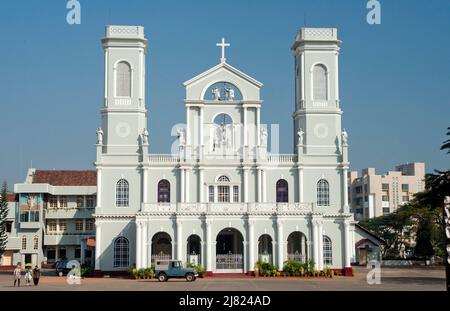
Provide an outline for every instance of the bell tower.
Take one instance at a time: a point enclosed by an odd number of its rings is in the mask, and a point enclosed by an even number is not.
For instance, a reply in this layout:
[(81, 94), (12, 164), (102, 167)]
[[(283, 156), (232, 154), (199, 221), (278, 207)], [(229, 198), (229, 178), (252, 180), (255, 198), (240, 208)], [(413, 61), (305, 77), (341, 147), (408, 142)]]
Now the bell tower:
[(306, 156), (311, 155), (322, 156), (341, 154), (342, 150), (341, 112), (339, 101), (339, 90), (338, 59), (341, 41), (337, 40), (337, 28), (301, 28), (297, 34), (292, 49), (295, 60), (295, 104), (293, 116), (294, 122), (294, 152)]
[(104, 105), (101, 112), (103, 137), (103, 153), (112, 154), (133, 154), (139, 152), (139, 147), (147, 132), (147, 113), (145, 105), (145, 59), (147, 47), (147, 40), (144, 35), (144, 28), (140, 26), (115, 26), (106, 26), (106, 35), (102, 40), (102, 45), (104, 50), (105, 72), (104, 78), (105, 82)]

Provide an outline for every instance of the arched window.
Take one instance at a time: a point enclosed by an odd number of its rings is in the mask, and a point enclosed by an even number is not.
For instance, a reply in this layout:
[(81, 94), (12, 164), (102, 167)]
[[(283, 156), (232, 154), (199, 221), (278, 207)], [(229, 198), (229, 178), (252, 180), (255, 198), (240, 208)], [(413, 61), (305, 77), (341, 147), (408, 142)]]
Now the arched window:
[(315, 100), (322, 101), (326, 101), (327, 99), (327, 73), (326, 68), (322, 65), (315, 65), (313, 69), (313, 99)]
[(39, 240), (37, 234), (35, 237), (34, 235), (33, 244), (33, 248), (34, 250), (38, 250), (39, 244)]
[[(217, 188), (218, 193), (217, 194), (217, 201), (223, 203), (223, 202), (227, 203), (230, 202), (230, 185), (219, 185)], [(230, 180), (227, 176), (223, 175), (216, 180), (220, 183), (228, 183), (231, 181)]]
[(158, 202), (162, 203), (166, 203), (170, 202), (170, 182), (164, 179), (158, 182)]
[(218, 182), (228, 182), (230, 181), (228, 177), (224, 175), (223, 175), (218, 178)]
[(131, 69), (130, 65), (126, 62), (120, 62), (117, 64), (116, 71), (116, 96), (125, 97), (131, 97)]
[(284, 202), (288, 202), (288, 183), (286, 180), (282, 179), (281, 179), (277, 181), (276, 186), (276, 202), (279, 203)]
[(129, 241), (124, 237), (119, 237), (115, 239), (114, 244), (114, 267), (128, 267), (129, 265)]
[(332, 244), (331, 239), (327, 236), (324, 235), (323, 238), (323, 261), (325, 265), (332, 265)]
[(318, 181), (317, 186), (317, 205), (320, 206), (329, 206), (330, 201), (329, 200), (329, 182), (324, 179), (322, 179)]
[(124, 179), (121, 179), (117, 182), (116, 187), (116, 206), (119, 207), (128, 207), (129, 205), (129, 186), (128, 182)]
[(21, 247), (22, 250), (26, 250), (27, 246), (27, 238), (24, 234), (24, 236), (22, 236)]

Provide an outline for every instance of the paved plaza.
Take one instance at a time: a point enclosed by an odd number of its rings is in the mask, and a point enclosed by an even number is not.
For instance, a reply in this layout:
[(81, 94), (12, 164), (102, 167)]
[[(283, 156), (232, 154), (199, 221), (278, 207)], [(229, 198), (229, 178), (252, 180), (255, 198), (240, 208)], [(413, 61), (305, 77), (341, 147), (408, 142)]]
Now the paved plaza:
[(333, 279), (319, 278), (266, 278), (262, 277), (256, 278), (251, 277), (229, 278), (218, 277), (198, 279), (194, 282), (189, 283), (184, 280), (170, 280), (164, 283), (160, 283), (156, 279), (148, 280), (137, 280), (122, 278), (83, 278), (80, 285), (71, 285), (67, 284), (65, 277), (59, 277), (49, 273), (41, 278), (40, 284), (36, 287), (34, 286), (15, 288), (13, 284), (12, 272), (0, 272), (0, 291), (34, 291), (38, 290), (47, 291), (374, 291), (391, 291), (395, 290), (418, 291), (445, 291), (445, 268), (425, 267), (409, 268), (382, 268), (381, 285), (369, 285), (366, 281), (367, 270), (363, 267), (356, 267), (354, 277), (334, 277)]

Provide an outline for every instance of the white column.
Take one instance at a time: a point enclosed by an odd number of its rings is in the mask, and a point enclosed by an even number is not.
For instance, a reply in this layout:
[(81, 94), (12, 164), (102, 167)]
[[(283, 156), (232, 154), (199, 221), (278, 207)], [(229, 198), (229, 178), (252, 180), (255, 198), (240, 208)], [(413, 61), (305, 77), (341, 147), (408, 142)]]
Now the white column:
[(101, 254), (101, 225), (96, 220), (95, 224), (96, 228), (96, 232), (95, 241), (96, 239), (95, 248), (95, 270), (101, 270), (101, 264), (100, 260)]
[[(102, 172), (100, 168), (97, 168), (97, 203), (97, 207), (101, 207), (101, 203), (102, 195), (101, 197), (102, 183)], [(57, 204), (59, 205), (59, 200), (58, 198)]]
[(344, 205), (344, 211), (342, 212), (348, 212), (348, 180), (347, 176), (348, 172), (347, 168), (344, 168), (343, 171), (343, 183), (344, 187), (343, 191)]
[(247, 130), (248, 132), (247, 119), (247, 107), (243, 107), (243, 123), (244, 121), (243, 128), (243, 134), (244, 146), (247, 146), (248, 144), (248, 135)]
[(148, 170), (146, 167), (143, 171), (143, 203), (147, 203), (148, 201)]
[(147, 241), (146, 247), (147, 249), (147, 267), (151, 267), (151, 263), (152, 249), (150, 233), (150, 224), (147, 219), (146, 241)]
[(259, 146), (260, 144), (260, 108), (258, 108), (260, 107), (256, 108), (257, 115), (256, 120), (257, 124), (256, 129), (257, 133), (256, 137), (257, 141), (256, 145)]
[(141, 228), (142, 226), (140, 222), (136, 222), (135, 225), (136, 223), (136, 268), (138, 269), (142, 268), (142, 235)]
[(277, 220), (277, 235), (278, 255), (278, 270), (282, 271), (281, 270), (283, 269), (284, 255), (284, 244), (283, 229), (283, 225), (281, 220)]
[(318, 268), (319, 270), (323, 270), (323, 230), (323, 223), (321, 220), (318, 224), (318, 257), (319, 259), (318, 264)]
[(190, 192), (189, 185), (190, 187), (189, 179), (190, 181), (190, 176), (189, 169), (186, 169), (185, 172), (185, 202), (190, 202), (190, 195), (189, 197)]
[(266, 191), (267, 193), (266, 184), (266, 171), (264, 170), (262, 170), (262, 202), (266, 203), (264, 202), (268, 201), (266, 199)]
[(347, 221), (344, 222), (345, 232), (345, 242), (344, 240), (345, 246), (345, 268), (350, 267), (351, 267), (350, 259), (351, 257), (351, 253), (350, 248), (352, 247), (351, 244), (350, 227), (350, 223)]
[(185, 170), (182, 168), (180, 168), (181, 182), (180, 188), (181, 194), (181, 202), (184, 203), (185, 201)]
[(244, 188), (244, 203), (248, 203), (248, 169), (246, 168), (243, 169), (244, 177), (244, 182), (243, 180)]
[(206, 271), (211, 272), (212, 270), (212, 259), (213, 261), (212, 254), (212, 239), (211, 226), (211, 222), (210, 220), (206, 220)]
[(149, 267), (147, 263), (147, 243), (148, 239), (147, 230), (147, 222), (143, 222), (142, 224), (141, 233), (141, 251), (142, 253), (141, 258), (141, 263), (144, 268)]
[(176, 222), (177, 240), (177, 257), (175, 257), (179, 260), (183, 260), (183, 246), (182, 227), (182, 222), (181, 220), (177, 220)]
[(205, 169), (201, 168), (199, 170), (199, 203), (206, 202), (204, 199), (204, 170)]
[(261, 183), (262, 179), (262, 174), (261, 172), (262, 170), (258, 168), (257, 171), (258, 184), (257, 187), (257, 194), (258, 202), (262, 202), (262, 197), (261, 193), (262, 187)]
[(105, 49), (104, 56), (104, 106), (107, 107), (108, 89), (108, 49)]
[(203, 107), (200, 107), (199, 110), (200, 117), (199, 120), (199, 126), (200, 144), (199, 148), (200, 150), (200, 159), (204, 158), (203, 157), (204, 143), (204, 137), (203, 126), (204, 120)]
[(249, 271), (254, 271), (254, 265), (256, 261), (255, 259), (254, 244), (255, 246), (254, 239), (254, 220), (248, 220), (249, 236)]
[(317, 268), (318, 268), (319, 258), (319, 250), (318, 245), (319, 247), (318, 236), (318, 221), (314, 220), (312, 221), (313, 229), (313, 255), (314, 267)]
[(299, 179), (298, 189), (299, 193), (299, 203), (302, 203), (304, 198), (303, 193), (303, 168), (300, 168), (298, 169)]

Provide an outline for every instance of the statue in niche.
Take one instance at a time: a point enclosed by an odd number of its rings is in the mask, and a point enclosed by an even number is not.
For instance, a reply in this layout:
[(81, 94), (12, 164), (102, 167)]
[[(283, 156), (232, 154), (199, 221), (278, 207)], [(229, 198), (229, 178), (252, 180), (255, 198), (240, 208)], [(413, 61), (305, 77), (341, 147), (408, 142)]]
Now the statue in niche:
[(212, 92), (213, 100), (220, 100), (220, 89), (216, 87), (212, 89)]
[(104, 134), (101, 128), (99, 128), (101, 127), (97, 128), (96, 132), (97, 136), (97, 144), (101, 145), (102, 143), (103, 145), (103, 134)]
[(180, 146), (184, 146), (186, 142), (185, 137), (185, 130), (182, 128), (178, 128), (177, 131), (179, 140), (179, 144)]
[(347, 145), (348, 141), (348, 135), (345, 129), (345, 127), (342, 132), (342, 143), (343, 145)]
[(299, 127), (298, 133), (297, 131), (298, 139), (298, 145), (303, 145), (304, 143), (304, 132), (301, 127), (300, 129)]
[(148, 144), (148, 138), (149, 134), (146, 128), (144, 128), (142, 135), (142, 140), (144, 145)]
[(226, 88), (225, 91), (226, 95), (226, 99), (231, 101), (234, 100), (235, 96), (235, 92), (233, 88)]
[(267, 136), (268, 138), (267, 129), (264, 127), (261, 128), (261, 132), (260, 136), (261, 134), (260, 140), (261, 138), (261, 142), (260, 142), (262, 146), (267, 146)]

